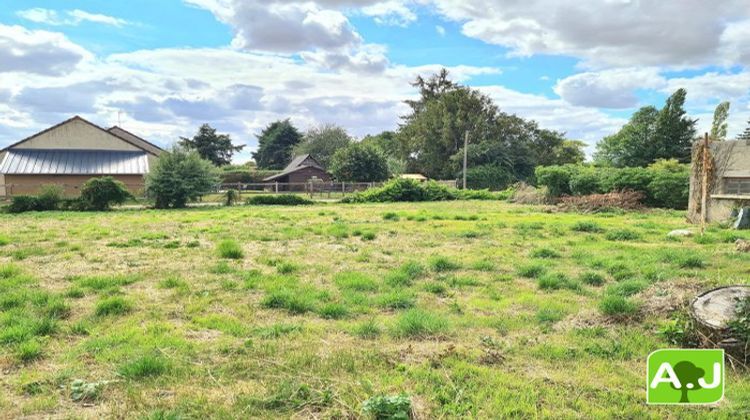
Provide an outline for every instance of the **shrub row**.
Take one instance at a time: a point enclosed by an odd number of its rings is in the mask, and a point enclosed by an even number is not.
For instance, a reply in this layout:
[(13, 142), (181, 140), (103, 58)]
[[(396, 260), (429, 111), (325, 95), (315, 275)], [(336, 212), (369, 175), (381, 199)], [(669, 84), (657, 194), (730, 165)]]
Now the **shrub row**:
[(629, 190), (643, 193), (643, 203), (648, 206), (681, 209), (687, 208), (689, 193), (689, 170), (688, 165), (682, 165), (672, 161), (659, 161), (646, 168), (636, 167), (623, 168), (597, 167), (586, 165), (572, 165), (537, 167), (535, 175), (538, 185), (546, 187), (550, 197), (557, 198), (568, 195), (577, 196), (606, 193)]
[(407, 179), (394, 179), (385, 183), (382, 187), (369, 189), (344, 198), (341, 202), (350, 203), (381, 202), (410, 202), (433, 201), (472, 200), (507, 200), (513, 192), (509, 190), (498, 192), (492, 192), (488, 190), (461, 190), (448, 187), (434, 181), (423, 182)]
[(111, 205), (123, 203), (132, 196), (123, 183), (111, 177), (89, 179), (81, 188), (81, 195), (77, 198), (65, 198), (63, 188), (55, 185), (43, 186), (37, 196), (13, 196), (10, 205), (5, 208), (10, 213), (20, 213), (34, 211), (70, 210), (75, 211), (101, 211), (109, 209)]
[(287, 194), (283, 195), (263, 195), (253, 196), (247, 199), (245, 203), (248, 205), (284, 205), (288, 206), (305, 205), (309, 205), (314, 204), (314, 202), (298, 195), (292, 194)]

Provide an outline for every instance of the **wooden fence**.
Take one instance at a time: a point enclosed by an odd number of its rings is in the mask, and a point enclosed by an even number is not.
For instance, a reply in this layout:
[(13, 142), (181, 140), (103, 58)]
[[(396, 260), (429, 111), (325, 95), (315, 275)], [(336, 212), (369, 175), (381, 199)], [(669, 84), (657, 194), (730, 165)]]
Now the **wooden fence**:
[[(317, 196), (323, 198), (334, 198), (376, 187), (382, 186), (383, 182), (327, 182), (311, 180), (307, 182), (299, 183), (229, 183), (216, 185), (204, 201), (210, 201), (213, 195), (222, 194), (229, 190), (237, 190), (241, 195), (248, 194), (305, 194), (313, 197)], [(41, 187), (47, 184), (0, 184), (0, 198), (7, 198), (14, 195), (29, 195), (36, 194)], [(63, 188), (66, 196), (78, 196), (80, 189), (80, 185), (54, 184)], [(126, 184), (127, 188), (139, 198), (144, 198), (145, 184)], [(454, 188), (458, 188), (458, 182), (454, 180), (436, 181), (436, 182)]]

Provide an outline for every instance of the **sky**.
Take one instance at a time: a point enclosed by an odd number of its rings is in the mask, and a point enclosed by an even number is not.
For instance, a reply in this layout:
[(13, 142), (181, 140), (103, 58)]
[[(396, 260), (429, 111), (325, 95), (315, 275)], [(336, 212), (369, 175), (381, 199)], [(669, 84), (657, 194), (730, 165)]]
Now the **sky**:
[(403, 101), (417, 95), (410, 83), (418, 75), (429, 76), (445, 66), (455, 81), (478, 89), (491, 97), (502, 111), (537, 121), (542, 127), (565, 132), (569, 138), (586, 141), (589, 155), (602, 137), (616, 132), (634, 111), (645, 104), (660, 107), (673, 91), (683, 86), (688, 92), (687, 108), (701, 132), (709, 130), (715, 105), (730, 100), (729, 137), (743, 131), (750, 116), (750, 1), (744, 0), (473, 0), (129, 0), (125, 2), (96, 0), (5, 0), (0, 3), (0, 148), (77, 114), (105, 128), (117, 124), (161, 146), (170, 146), (182, 136), (192, 136), (201, 124), (208, 123), (247, 147), (234, 161), (245, 162), (257, 145), (257, 133), (274, 120), (289, 118), (301, 130), (326, 123), (340, 124), (356, 137), (397, 129), (400, 117), (408, 111)]

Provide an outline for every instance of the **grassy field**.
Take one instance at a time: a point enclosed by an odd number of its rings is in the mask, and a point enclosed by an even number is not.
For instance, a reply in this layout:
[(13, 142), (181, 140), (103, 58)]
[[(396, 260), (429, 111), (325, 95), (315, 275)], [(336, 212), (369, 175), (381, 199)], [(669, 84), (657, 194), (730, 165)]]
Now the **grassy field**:
[(701, 238), (667, 239), (666, 232), (685, 227), (683, 213), (669, 212), (587, 215), (544, 212), (539, 208), (491, 202), (454, 202), (446, 203), (354, 205), (325, 204), (302, 208), (262, 207), (209, 208), (178, 211), (119, 211), (107, 213), (50, 213), (0, 216), (0, 417), (134, 417), (138, 418), (359, 417), (365, 400), (378, 395), (408, 395), (419, 418), (491, 417), (566, 418), (747, 417), (750, 413), (750, 380), (747, 373), (728, 370), (725, 399), (715, 407), (650, 407), (645, 404), (645, 358), (652, 350), (675, 346), (680, 334), (673, 322), (682, 304), (701, 290), (719, 285), (749, 282), (750, 254), (736, 254), (732, 242), (738, 233), (714, 228)]

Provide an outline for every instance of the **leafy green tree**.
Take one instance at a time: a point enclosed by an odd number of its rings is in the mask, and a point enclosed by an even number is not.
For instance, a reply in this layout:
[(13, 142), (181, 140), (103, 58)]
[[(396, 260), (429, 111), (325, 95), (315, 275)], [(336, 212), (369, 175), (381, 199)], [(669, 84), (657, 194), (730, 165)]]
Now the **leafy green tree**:
[(291, 123), (289, 119), (281, 121), (277, 121), (272, 123), (264, 129), (258, 137), (259, 141), (259, 146), (257, 151), (252, 154), (253, 158), (260, 169), (283, 169), (289, 162), (292, 158), (292, 154), (293, 148), (301, 142), (302, 136), (296, 128)]
[(635, 112), (629, 121), (616, 134), (606, 137), (597, 144), (597, 150), (593, 158), (597, 163), (607, 166), (623, 167), (630, 166), (645, 166), (653, 161), (652, 143), (655, 136), (659, 111), (654, 106), (645, 106)]
[(210, 161), (217, 166), (230, 165), (232, 156), (243, 149), (245, 145), (239, 146), (233, 146), (231, 137), (226, 134), (217, 134), (217, 131), (208, 124), (203, 124), (199, 129), (197, 134), (191, 138), (181, 137), (179, 144), (183, 147), (190, 150), (195, 150), (202, 158)]
[(160, 209), (169, 208), (184, 208), (189, 201), (194, 201), (212, 190), (219, 181), (216, 170), (210, 161), (201, 158), (197, 152), (177, 147), (170, 151), (161, 154), (155, 167), (146, 179), (146, 194), (155, 201), (155, 207)]
[(747, 123), (747, 127), (745, 129), (742, 133), (738, 135), (737, 139), (740, 140), (750, 140), (750, 118)]
[(336, 179), (341, 181), (374, 182), (383, 181), (389, 178), (389, 172), (386, 158), (382, 152), (374, 146), (357, 143), (353, 143), (348, 146), (336, 152), (331, 161), (330, 171)]
[(330, 164), (331, 159), (335, 152), (349, 145), (353, 140), (349, 135), (344, 128), (332, 124), (328, 124), (309, 129), (304, 135), (301, 142), (294, 147), (294, 155), (309, 154), (313, 156), (323, 167), (327, 168)]
[[(689, 403), (688, 392), (703, 389), (699, 382), (699, 379), (704, 377), (705, 373), (703, 369), (699, 368), (689, 361), (683, 361), (674, 365), (674, 372), (680, 383), (681, 398), (679, 402), (684, 403)], [(678, 389), (672, 384), (671, 387), (674, 389)]]
[(431, 178), (444, 179), (454, 179), (460, 176), (463, 170), (464, 135), (469, 131), (468, 168), (482, 167), (474, 171), (469, 170), (466, 175), (473, 174), (479, 185), (487, 186), (490, 171), (496, 175), (493, 188), (498, 189), (517, 179), (527, 179), (533, 177), (534, 167), (540, 164), (555, 164), (582, 160), (583, 156), (576, 143), (567, 143), (563, 133), (542, 129), (534, 122), (501, 112), (489, 97), (474, 89), (454, 83), (449, 80), (447, 71), (443, 71), (427, 79), (420, 77), (412, 84), (419, 89), (420, 98), (406, 102), (411, 107), (411, 114), (402, 117), (403, 123), (397, 136), (397, 143), (401, 154), (407, 161), (407, 171), (421, 173)]
[(730, 106), (730, 102), (726, 101), (720, 103), (716, 108), (714, 113), (711, 131), (711, 139), (715, 141), (722, 141), (726, 140), (728, 126), (727, 122)]
[(651, 106), (642, 107), (633, 115), (628, 123), (624, 125), (620, 131), (615, 134), (604, 138), (597, 146), (595, 161), (600, 164), (620, 167), (639, 166), (644, 167), (659, 159), (676, 159), (681, 162), (689, 162), (692, 143), (696, 134), (695, 125), (697, 121), (689, 118), (686, 114), (684, 105), (687, 92), (683, 89), (679, 89), (668, 98), (663, 108), (659, 110)]

